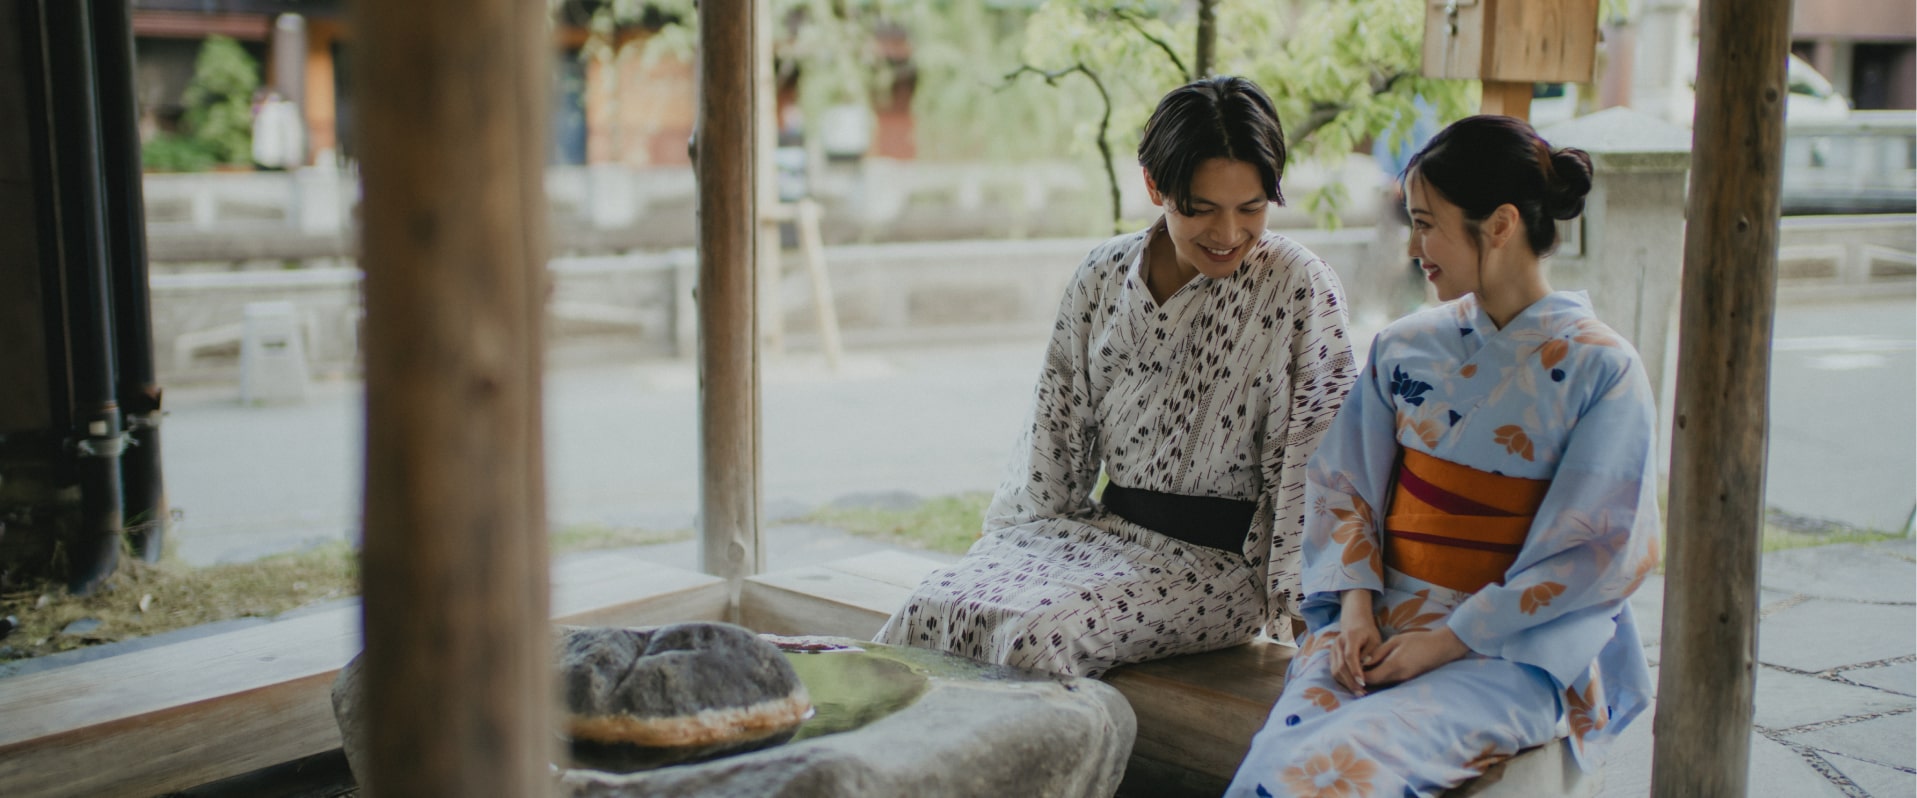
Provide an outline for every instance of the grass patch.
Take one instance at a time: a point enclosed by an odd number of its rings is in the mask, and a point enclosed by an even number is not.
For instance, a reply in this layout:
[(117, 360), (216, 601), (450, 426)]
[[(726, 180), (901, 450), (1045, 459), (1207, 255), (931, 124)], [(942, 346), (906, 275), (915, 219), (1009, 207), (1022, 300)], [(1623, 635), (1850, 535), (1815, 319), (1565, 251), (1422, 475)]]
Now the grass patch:
[(1762, 551), (1766, 553), (1786, 550), (1847, 543), (1865, 544), (1905, 539), (1902, 534), (1868, 530), (1844, 529), (1827, 532), (1799, 532), (1774, 525), (1766, 524), (1762, 541)]
[[(193, 567), (169, 559), (153, 565), (128, 557), (102, 589), (87, 597), (70, 596), (58, 582), (31, 583), (24, 589), (0, 595), (0, 616), (11, 616), (19, 624), (0, 648), (0, 660), (23, 659), (234, 618), (273, 616), (304, 605), (355, 595), (358, 591), (358, 563), (354, 551), (341, 541), (307, 551), (274, 556), (248, 563)], [(70, 624), (90, 619), (99, 623), (91, 630), (63, 635)]]
[(802, 518), (800, 522), (837, 528), (853, 534), (905, 547), (955, 554), (965, 553), (979, 536), (983, 517), (992, 496), (987, 492), (974, 492), (956, 495), (930, 498), (909, 509), (899, 510), (875, 508), (824, 508)]
[[(30, 658), (235, 618), (276, 616), (299, 607), (359, 595), (357, 552), (344, 542), (332, 542), (306, 551), (272, 556), (251, 562), (194, 567), (169, 558), (153, 565), (128, 556), (102, 589), (89, 597), (70, 596), (59, 581), (35, 581), (0, 595), (0, 617), (10, 617), (16, 627), (0, 641), (0, 661)], [(691, 530), (663, 531), (586, 524), (567, 526), (550, 533), (553, 554), (647, 545), (691, 539)], [(70, 624), (91, 619), (98, 625), (81, 633), (61, 634)]]

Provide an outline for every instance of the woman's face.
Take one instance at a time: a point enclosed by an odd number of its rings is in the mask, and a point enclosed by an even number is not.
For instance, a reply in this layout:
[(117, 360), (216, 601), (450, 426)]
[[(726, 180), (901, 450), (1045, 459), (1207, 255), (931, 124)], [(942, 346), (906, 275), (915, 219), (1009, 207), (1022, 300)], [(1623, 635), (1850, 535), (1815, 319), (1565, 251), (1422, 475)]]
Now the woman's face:
[(1440, 300), (1449, 301), (1480, 290), (1482, 282), (1480, 252), (1461, 209), (1431, 188), (1418, 172), (1414, 171), (1407, 177), (1405, 197), (1411, 224), (1408, 254), (1418, 260), (1427, 280), (1432, 283)]
[(1189, 197), (1190, 215), (1179, 213), (1176, 202), (1161, 193), (1147, 173), (1147, 186), (1152, 201), (1164, 209), (1167, 231), (1182, 272), (1196, 271), (1214, 279), (1223, 279), (1233, 274), (1249, 250), (1264, 234), (1269, 202), (1257, 168), (1250, 163), (1219, 157), (1202, 162), (1193, 174)]

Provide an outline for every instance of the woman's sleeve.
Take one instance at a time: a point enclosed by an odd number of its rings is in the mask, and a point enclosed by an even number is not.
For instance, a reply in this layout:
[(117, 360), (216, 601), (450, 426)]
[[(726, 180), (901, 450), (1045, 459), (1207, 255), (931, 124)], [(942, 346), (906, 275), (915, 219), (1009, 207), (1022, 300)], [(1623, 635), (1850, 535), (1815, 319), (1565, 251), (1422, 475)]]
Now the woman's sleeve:
[(1034, 398), (1002, 481), (986, 513), (983, 530), (986, 534), (1035, 519), (1089, 515), (1093, 509), (1090, 494), (1099, 471), (1096, 418), (1088, 371), (1087, 350), (1097, 300), (1096, 287), (1104, 269), (1122, 266), (1104, 263), (1110, 247), (1096, 249), (1076, 271), (1062, 299), (1036, 385)]
[(1313, 632), (1337, 620), (1345, 590), (1366, 589), (1382, 593), (1382, 517), (1398, 456), (1395, 410), (1388, 389), (1388, 379), (1380, 375), (1379, 354), (1385, 335), (1374, 338), (1365, 366), (1309, 462), (1305, 476), (1302, 542), (1302, 615)]
[(1285, 629), (1282, 619), (1299, 617), (1302, 526), (1305, 520), (1307, 462), (1324, 438), (1352, 386), (1355, 368), (1342, 289), (1333, 271), (1321, 261), (1312, 260), (1305, 270), (1306, 284), (1294, 293), (1285, 322), (1293, 325), (1285, 370), (1288, 375), (1286, 389), (1269, 404), (1261, 466), (1265, 490), (1260, 502), (1269, 507), (1272, 520), (1268, 575), (1268, 619), (1275, 628)]
[(1625, 601), (1657, 563), (1660, 519), (1656, 502), (1656, 410), (1642, 365), (1633, 357), (1578, 419), (1528, 537), (1504, 584), (1484, 587), (1462, 604), (1447, 622), (1460, 639), (1477, 652), (1539, 667), (1567, 686), (1586, 669), (1613, 635)]

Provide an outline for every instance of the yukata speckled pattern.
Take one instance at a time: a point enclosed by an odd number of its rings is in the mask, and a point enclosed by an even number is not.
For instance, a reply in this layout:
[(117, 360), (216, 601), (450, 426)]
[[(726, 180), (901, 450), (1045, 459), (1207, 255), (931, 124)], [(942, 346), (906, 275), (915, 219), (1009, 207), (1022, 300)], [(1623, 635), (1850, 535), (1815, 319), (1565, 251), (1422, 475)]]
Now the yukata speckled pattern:
[[(1217, 281), (1200, 275), (1162, 303), (1154, 302), (1140, 270), (1149, 236), (1165, 234), (1161, 225), (1112, 239), (1092, 251), (1068, 284), (1038, 383), (1034, 404), (1006, 476), (986, 514), (982, 537), (962, 560), (929, 576), (880, 631), (876, 641), (940, 649), (988, 661), (1082, 676), (1097, 676), (1114, 665), (1222, 647), (1251, 638), (1271, 619), (1295, 616), (1305, 463), (1348, 390), (1354, 368), (1341, 292), (1334, 272), (1308, 250), (1276, 233), (1265, 233), (1230, 277)], [(1102, 466), (1113, 483), (1144, 490), (1255, 501), (1258, 508), (1241, 552), (1188, 544), (1120, 519), (1090, 498)], [(1288, 622), (1273, 627), (1289, 637)]]
[[(1498, 330), (1470, 295), (1395, 323), (1375, 338), (1368, 365), (1311, 464), (1303, 580), (1309, 633), (1290, 667), (1286, 688), (1233, 781), (1229, 796), (1433, 796), (1521, 750), (1565, 735), (1581, 767), (1594, 768), (1602, 746), (1645, 708), (1652, 686), (1627, 598), (1657, 563), (1655, 407), (1643, 366), (1630, 345), (1594, 316), (1582, 292), (1549, 294)], [(1388, 567), (1381, 531), (1402, 448), (1489, 473), (1551, 482), (1505, 579), (1468, 594), (1420, 581)], [(1330, 676), (1331, 641), (1339, 634), (1340, 593), (1351, 588), (1372, 590), (1381, 635), (1449, 626), (1472, 653), (1401, 684), (1354, 697)]]

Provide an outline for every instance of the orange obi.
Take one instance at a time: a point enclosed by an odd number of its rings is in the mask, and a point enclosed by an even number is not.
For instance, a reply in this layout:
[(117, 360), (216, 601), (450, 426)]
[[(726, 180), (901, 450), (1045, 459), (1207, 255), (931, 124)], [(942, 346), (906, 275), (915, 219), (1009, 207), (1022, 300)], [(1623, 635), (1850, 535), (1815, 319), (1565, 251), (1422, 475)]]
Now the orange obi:
[(1385, 564), (1400, 572), (1426, 582), (1471, 594), (1489, 584), (1501, 584), (1520, 551), (1551, 481), (1496, 475), (1405, 448), (1386, 525)]

